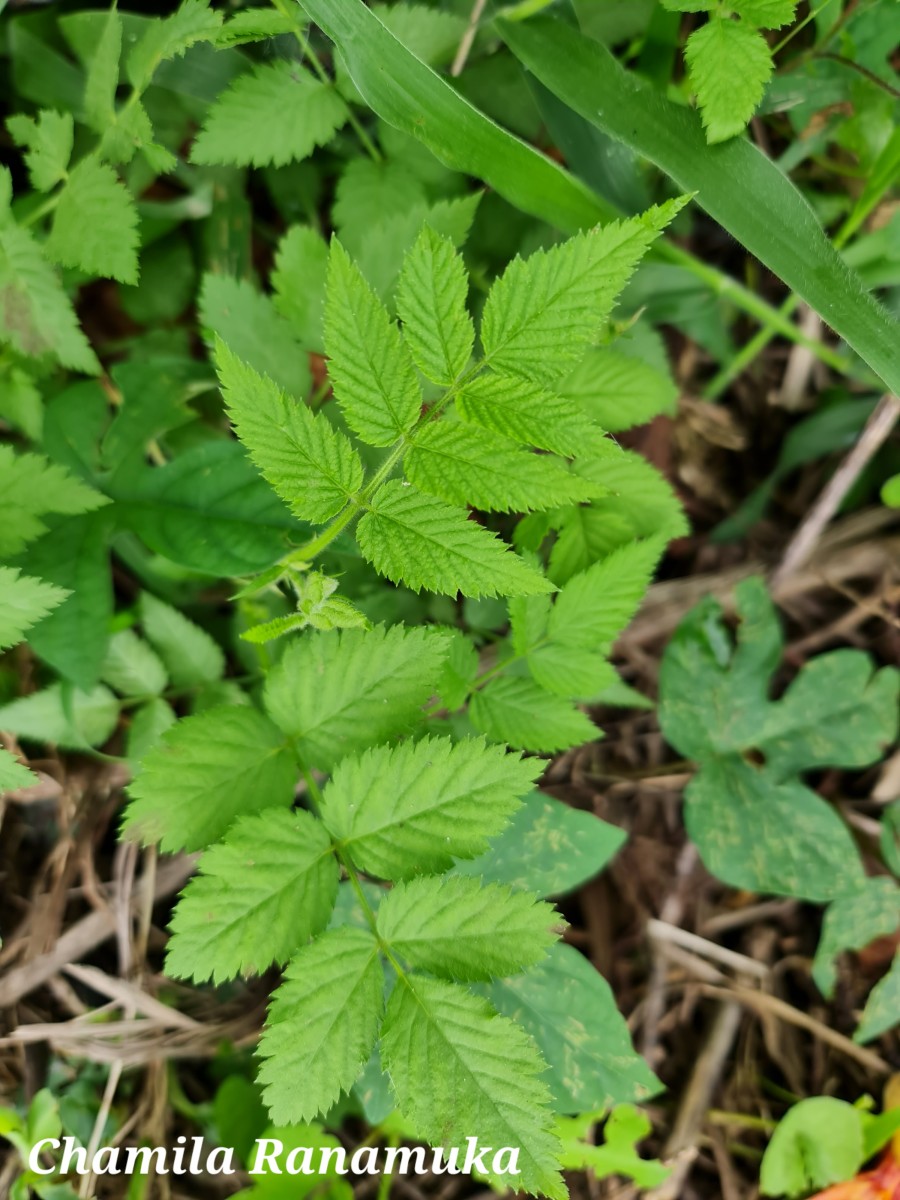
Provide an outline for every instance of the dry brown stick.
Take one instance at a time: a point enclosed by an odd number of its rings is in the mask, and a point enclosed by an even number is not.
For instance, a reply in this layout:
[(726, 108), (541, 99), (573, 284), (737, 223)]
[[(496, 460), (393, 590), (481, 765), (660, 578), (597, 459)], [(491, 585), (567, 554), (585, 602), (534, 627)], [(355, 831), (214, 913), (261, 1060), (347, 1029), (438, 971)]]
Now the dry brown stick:
[[(663, 1154), (665, 1160), (676, 1159), (674, 1169), (668, 1179), (657, 1188), (647, 1193), (648, 1200), (673, 1200), (683, 1194), (684, 1186), (696, 1156), (697, 1139), (739, 1027), (741, 1016), (740, 1004), (729, 998), (718, 1010), (708, 1039), (697, 1061), (680, 1105), (674, 1128), (666, 1144)], [(728, 996), (727, 990), (718, 988), (714, 990)]]
[(767, 993), (737, 986), (725, 988), (707, 984), (697, 984), (701, 993), (717, 999), (731, 999), (762, 1014), (769, 1013), (780, 1019), (804, 1029), (875, 1074), (884, 1075), (890, 1074), (891, 1069), (888, 1063), (877, 1054), (858, 1045), (843, 1035), (777, 997)]
[[(659, 1023), (662, 1017), (665, 1003), (666, 966), (662, 956), (658, 952), (653, 959), (643, 1017), (642, 1054), (652, 1063), (656, 1055)], [(699, 854), (692, 842), (686, 842), (681, 851), (676, 866), (676, 884), (665, 900), (660, 913), (660, 919), (671, 925), (680, 924), (685, 904), (684, 888), (686, 879), (691, 875), (699, 859)]]
[(469, 22), (461, 40), (452, 64), (450, 74), (454, 77), (458, 77), (464, 68), (477, 32), (479, 23), (483, 14), (486, 4), (486, 0), (475, 0), (470, 16)]
[(882, 397), (865, 426), (859, 439), (841, 464), (792, 538), (778, 568), (772, 576), (772, 587), (776, 588), (808, 560), (826, 527), (837, 511), (842, 501), (865, 467), (890, 434), (900, 416), (900, 399), (887, 393)]
[[(22, 997), (41, 985), (67, 965), (78, 960), (114, 934), (116, 929), (114, 913), (109, 909), (99, 912), (93, 912), (82, 918), (61, 935), (56, 944), (51, 950), (9, 971), (0, 982), (0, 1009), (9, 1007)], [(153, 893), (155, 899), (160, 899), (180, 889), (193, 872), (196, 861), (196, 856), (180, 856), (162, 865), (157, 873)], [(132, 905), (139, 905), (145, 889), (143, 877), (135, 887), (132, 897)]]

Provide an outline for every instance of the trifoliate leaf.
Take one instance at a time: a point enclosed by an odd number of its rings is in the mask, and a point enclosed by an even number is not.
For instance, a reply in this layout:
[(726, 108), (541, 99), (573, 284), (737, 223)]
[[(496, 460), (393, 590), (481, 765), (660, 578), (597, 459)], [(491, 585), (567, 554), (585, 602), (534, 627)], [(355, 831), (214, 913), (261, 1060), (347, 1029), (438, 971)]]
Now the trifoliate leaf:
[(791, 1108), (776, 1128), (763, 1157), (760, 1180), (763, 1195), (797, 1197), (849, 1179), (859, 1170), (864, 1158), (863, 1147), (862, 1117), (860, 1111), (848, 1103), (831, 1097), (821, 1096), (802, 1100)]
[(514, 974), (540, 961), (559, 935), (551, 929), (563, 921), (550, 905), (534, 901), (533, 897), (500, 885), (455, 876), (428, 876), (394, 886), (378, 908), (377, 925), (381, 939), (412, 966), (445, 978), (473, 981)]
[(328, 924), (337, 894), (339, 871), (327, 833), (318, 819), (303, 811), (270, 811), (236, 820), (223, 839), (200, 858), (199, 871), (181, 895), (172, 920), (166, 960), (166, 973), (200, 982), (210, 979), (215, 983), (240, 975), (259, 974), (274, 963), (282, 963)]
[(0, 566), (0, 652), (21, 641), (29, 629), (64, 601), (69, 593), (65, 590), (39, 579), (24, 575), (16, 568)]
[(324, 349), (324, 335), (323, 331), (325, 284), (329, 248), (321, 235), (307, 226), (297, 225), (288, 230), (279, 243), (271, 283), (274, 291), (273, 302), (277, 311), (290, 322), (295, 335), (306, 348), (320, 352)]
[(627, 1024), (619, 1012), (611, 988), (592, 964), (570, 945), (554, 945), (544, 960), (526, 973), (496, 981), (483, 990), (497, 1010), (514, 1021), (533, 1038), (549, 1069), (545, 1078), (553, 1094), (554, 1107), (561, 1112), (583, 1112), (632, 1101), (643, 1102), (662, 1089), (649, 1067), (633, 1048)]
[(383, 1009), (384, 978), (376, 942), (369, 932), (347, 926), (328, 932), (296, 954), (286, 970), (284, 981), (273, 994), (267, 1024), (257, 1050), (263, 1061), (257, 1076), (273, 1121), (288, 1124), (305, 1121), (330, 1110), (341, 1094), (351, 1088), (374, 1048)]
[(543, 689), (535, 682), (523, 677), (503, 676), (491, 681), (473, 696), (469, 713), (473, 726), (493, 740), (507, 743), (517, 748), (550, 754), (594, 740), (601, 735), (591, 720), (572, 703)]
[(337, 239), (332, 241), (329, 259), (325, 311), (325, 348), (329, 358), (329, 376), (347, 422), (362, 440), (377, 446), (388, 446), (409, 430), (419, 417), (422, 400), (411, 357), (396, 325)]
[[(658, 1161), (641, 1157), (636, 1146), (652, 1132), (652, 1124), (644, 1111), (630, 1104), (617, 1104), (608, 1115), (606, 1107), (583, 1113), (576, 1117), (559, 1117), (556, 1128), (563, 1144), (561, 1163), (564, 1169), (577, 1171), (592, 1170), (598, 1178), (614, 1175), (625, 1175), (642, 1190), (655, 1188), (671, 1176), (672, 1169)], [(594, 1144), (594, 1127), (605, 1117), (601, 1144)]]
[(0, 341), (8, 344), (25, 357), (40, 358), (50, 355), (66, 367), (90, 374), (99, 374), (100, 365), (79, 325), (73, 309), (55, 273), (38, 245), (27, 231), (11, 223), (0, 225)]
[(500, 832), (533, 782), (541, 764), (523, 760), (499, 747), (488, 747), (481, 738), (453, 743), (449, 738), (426, 738), (392, 748), (378, 745), (356, 758), (343, 759), (325, 790), (322, 817), (327, 827), (362, 869), (373, 876), (394, 880), (448, 869), (456, 858), (471, 858), (487, 849), (487, 839)]
[(358, 524), (357, 539), (363, 555), (381, 574), (418, 592), (424, 589), (452, 596), (461, 593), (467, 596), (526, 595), (552, 591), (552, 584), (512, 552), (497, 536), (468, 519), (465, 510), (452, 507), (395, 479), (383, 486), (373, 498), (370, 509)]
[(600, 427), (611, 432), (618, 432), (647, 422), (660, 413), (674, 414), (678, 397), (678, 389), (670, 377), (652, 364), (630, 356), (613, 347), (591, 349), (559, 387), (561, 396), (579, 407)]
[(28, 453), (16, 455), (11, 445), (1, 445), (0, 450), (0, 557), (9, 557), (19, 553), (27, 544), (46, 532), (48, 527), (41, 518), (48, 513), (73, 516), (92, 511), (108, 503), (107, 497), (90, 487), (63, 467), (38, 454)]
[(100, 679), (125, 697), (140, 697), (158, 694), (164, 690), (169, 680), (164, 665), (153, 649), (131, 629), (123, 629), (114, 633), (109, 640), (105, 659), (100, 669)]
[(258, 644), (263, 644), (294, 630), (301, 630), (309, 626), (315, 629), (328, 630), (347, 628), (370, 628), (371, 624), (364, 614), (344, 597), (334, 594), (339, 582), (318, 572), (308, 572), (298, 583), (297, 612), (250, 628), (241, 634), (242, 639)]
[(87, 746), (100, 746), (110, 737), (118, 721), (119, 703), (109, 689), (100, 685), (86, 692), (58, 683), (30, 695), (10, 702), (0, 708), (0, 728), (21, 738), (42, 744), (49, 743), (65, 749), (83, 750)]
[(855, 650), (840, 650), (819, 656), (806, 665), (778, 702), (768, 700), (770, 677), (781, 659), (782, 641), (775, 611), (762, 581), (754, 578), (739, 584), (736, 593), (741, 622), (734, 650), (718, 604), (710, 599), (687, 615), (666, 650), (661, 671), (662, 706), (659, 714), (664, 734), (682, 753), (701, 760), (708, 756), (759, 750), (765, 758), (766, 770), (784, 780), (800, 771), (825, 766), (859, 767), (876, 760), (897, 734), (900, 674), (894, 667), (875, 671), (870, 656)]
[(65, 177), (73, 146), (74, 124), (72, 114), (41, 109), (35, 120), (25, 115), (11, 116), (6, 122), (8, 131), (16, 143), (26, 148), (25, 161), (32, 186), (39, 191), (48, 191)]
[(551, 385), (583, 352), (596, 337), (612, 309), (615, 300), (646, 251), (683, 204), (675, 200), (629, 220), (586, 231), (549, 250), (538, 250), (525, 260), (516, 258), (492, 287), (484, 309), (481, 332), (485, 358), (493, 369)]
[(583, 412), (568, 399), (554, 395), (538, 385), (517, 377), (490, 373), (479, 376), (463, 387), (456, 399), (456, 409), (462, 419), (508, 438), (570, 457), (583, 453), (586, 447), (600, 432)]
[(4, 749), (0, 747), (0, 795), (6, 792), (29, 787), (38, 782), (38, 777), (26, 767), (18, 762), (14, 756)]
[(191, 153), (192, 162), (203, 165), (220, 163), (254, 167), (279, 166), (308, 157), (317, 146), (325, 145), (346, 118), (347, 108), (333, 84), (317, 81), (299, 62), (281, 60), (257, 66), (251, 73), (239, 75), (209, 109)]
[(126, 63), (126, 75), (136, 92), (144, 92), (159, 64), (165, 60), (181, 56), (196, 42), (215, 39), (222, 22), (222, 14), (211, 10), (207, 0), (184, 0), (176, 12), (165, 19), (155, 18), (131, 50)]
[(443, 421), (426, 425), (412, 437), (412, 445), (405, 458), (405, 470), (410, 482), (422, 491), (458, 505), (470, 505), (483, 511), (522, 512), (560, 507), (592, 498), (599, 490), (594, 484), (570, 472), (560, 460), (550, 456), (531, 453), (505, 438), (467, 424)]
[(466, 1137), (475, 1137), (482, 1146), (519, 1148), (518, 1174), (489, 1171), (490, 1182), (561, 1200), (567, 1194), (557, 1168), (559, 1145), (552, 1131), (547, 1089), (540, 1078), (545, 1068), (532, 1042), (517, 1025), (496, 1013), (485, 1001), (458, 985), (419, 976), (401, 980), (391, 995), (382, 1032), (382, 1060), (392, 1080), (401, 1113), (420, 1135), (445, 1149), (464, 1146)]
[(878, 938), (893, 935), (900, 927), (900, 887), (888, 876), (866, 878), (859, 889), (836, 898), (826, 910), (822, 931), (813, 966), (813, 980), (826, 998), (832, 996), (837, 977), (835, 962), (837, 956), (847, 950), (860, 950)]
[(426, 225), (405, 259), (398, 286), (397, 307), (403, 326), (403, 336), (419, 368), (427, 378), (438, 384), (451, 385), (467, 366), (474, 344), (474, 327), (466, 308), (468, 278), (464, 263), (451, 242)]
[(301, 519), (322, 523), (341, 509), (363, 483), (363, 469), (359, 457), (347, 438), (332, 426), (327, 417), (314, 413), (304, 404), (289, 399), (271, 379), (258, 373), (235, 355), (218, 339), (216, 346), (216, 366), (229, 415), (241, 440), (254, 462), (277, 493)]
[(224, 675), (225, 659), (222, 650), (209, 634), (174, 608), (147, 592), (141, 592), (138, 608), (141, 625), (146, 636), (163, 661), (173, 685), (178, 688), (188, 688), (216, 682)]
[(234, 355), (261, 375), (267, 376), (292, 398), (302, 399), (309, 390), (311, 380), (308, 357), (288, 322), (278, 314), (270, 298), (257, 291), (249, 281), (235, 279), (224, 275), (208, 274), (203, 277), (199, 300), (200, 321), (205, 328), (216, 334)]
[(860, 1043), (868, 1043), (894, 1027), (898, 1022), (898, 1013), (900, 1013), (900, 951), (895, 956), (888, 972), (873, 988), (869, 995), (860, 1024), (854, 1035), (854, 1040)]
[(691, 35), (685, 46), (685, 56), (692, 88), (696, 95), (708, 141), (712, 144), (726, 141), (742, 132), (758, 106), (773, 68), (771, 52), (763, 36), (747, 24), (716, 16)]
[(273, 720), (294, 740), (299, 755), (307, 766), (328, 770), (344, 756), (411, 730), (420, 718), (423, 705), (436, 689), (446, 651), (445, 638), (422, 629), (380, 626), (368, 631), (357, 630), (310, 634), (291, 644), (266, 680), (265, 705)]
[(765, 29), (778, 29), (793, 22), (797, 7), (797, 0), (732, 0), (730, 7), (748, 22)]
[(110, 166), (93, 157), (81, 159), (69, 174), (57, 205), (50, 234), (45, 245), (47, 254), (62, 265), (79, 269), (87, 273), (115, 279), (128, 284), (136, 284), (138, 277), (138, 213), (132, 197)]
[(611, 860), (626, 840), (625, 831), (600, 819), (593, 814), (573, 807), (536, 790), (527, 796), (504, 830), (492, 839), (489, 850), (478, 858), (456, 863), (453, 873), (479, 878), (486, 882), (496, 882), (543, 897), (561, 895), (572, 891), (599, 873)]
[(169, 731), (141, 764), (141, 773), (129, 786), (130, 801), (123, 820), (123, 836), (148, 844), (158, 841), (164, 851), (200, 849), (221, 838), (237, 818), (269, 808), (287, 808), (292, 804), (297, 776), (296, 766), (280, 730), (256, 710), (248, 707), (218, 707), (184, 719)]

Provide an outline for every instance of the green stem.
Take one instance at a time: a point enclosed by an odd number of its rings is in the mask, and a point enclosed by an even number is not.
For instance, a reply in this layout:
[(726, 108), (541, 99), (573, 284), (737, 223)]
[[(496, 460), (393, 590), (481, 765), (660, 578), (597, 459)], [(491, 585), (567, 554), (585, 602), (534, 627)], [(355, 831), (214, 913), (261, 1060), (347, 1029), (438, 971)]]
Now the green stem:
[[(767, 321), (751, 340), (745, 344), (735, 357), (710, 380), (703, 392), (704, 399), (711, 401), (718, 399), (733, 380), (747, 369), (779, 331), (771, 321)], [(858, 204), (845, 220), (833, 239), (835, 248), (840, 251), (854, 235), (864, 220), (880, 201), (892, 180), (888, 180), (882, 190), (874, 192), (862, 209)], [(800, 298), (793, 294), (786, 298), (777, 312), (787, 321), (799, 306)], [(851, 364), (847, 363), (844, 370)]]
[(306, 562), (324, 551), (334, 540), (369, 504), (375, 494), (397, 467), (416, 433), (426, 424), (442, 412), (455, 397), (464, 385), (476, 377), (488, 363), (486, 357), (468, 369), (448, 388), (438, 401), (420, 416), (410, 431), (399, 439), (379, 468), (358, 494), (349, 500), (345, 506), (325, 529), (304, 545), (289, 554), (282, 562), (285, 567), (298, 562)]
[[(381, 952), (396, 970), (400, 978), (406, 979), (406, 972), (393, 954), (388, 944), (384, 942), (377, 927), (377, 917), (365, 893), (356, 870), (340, 842), (332, 842), (334, 852), (348, 879), (359, 902), (362, 911)], [(303, 764), (294, 744), (294, 751), (312, 803), (317, 815), (321, 816), (324, 800), (320, 787), (309, 769)]]
[(850, 361), (817, 339), (808, 337), (799, 330), (776, 308), (730, 277), (709, 266), (682, 249), (669, 243), (658, 243), (657, 255), (686, 268), (702, 280), (718, 295), (730, 300), (763, 324), (771, 325), (775, 332), (808, 349), (829, 366), (838, 371), (846, 371)]

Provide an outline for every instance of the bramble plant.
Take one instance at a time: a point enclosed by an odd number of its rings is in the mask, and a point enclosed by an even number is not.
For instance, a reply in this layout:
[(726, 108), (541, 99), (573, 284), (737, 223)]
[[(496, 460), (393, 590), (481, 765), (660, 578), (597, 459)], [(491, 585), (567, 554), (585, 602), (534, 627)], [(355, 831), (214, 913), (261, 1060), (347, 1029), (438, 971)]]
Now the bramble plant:
[[(843, 413), (822, 409), (796, 426), (762, 498), (797, 464), (832, 451), (860, 429), (882, 388), (900, 390), (897, 323), (868, 288), (900, 283), (889, 226), (863, 228), (895, 179), (900, 146), (877, 82), (888, 37), (870, 5), (844, 14), (864, 67), (851, 84), (825, 73), (831, 109), (866, 98), (851, 132), (823, 125), (810, 156), (834, 139), (872, 176), (854, 197), (820, 194), (740, 136), (755, 111), (785, 111), (799, 134), (817, 110), (793, 109), (805, 66), (775, 77), (768, 32), (794, 22), (795, 0), (665, 0), (653, 5), (507, 5), (467, 46), (469, 6), (275, 0), (274, 8), (211, 9), (207, 0), (185, 0), (165, 18), (120, 10), (19, 11), (8, 21), (9, 167), (0, 167), (0, 539), (0, 653), (25, 640), (39, 666), (0, 675), (0, 728), (18, 738), (125, 764), (130, 779), (122, 839), (201, 857), (171, 916), (165, 972), (207, 987), (281, 968), (256, 1056), (256, 1080), (229, 1075), (203, 1119), (208, 1140), (232, 1134), (245, 1167), (253, 1130), (291, 1148), (328, 1146), (344, 1112), (362, 1113), (375, 1139), (426, 1141), (465, 1161), (468, 1138), (492, 1149), (481, 1163), (492, 1185), (562, 1197), (564, 1169), (616, 1173), (655, 1188), (667, 1169), (637, 1153), (650, 1121), (635, 1107), (662, 1087), (635, 1048), (608, 984), (563, 935), (566, 923), (553, 902), (598, 874), (622, 847), (625, 832), (535, 789), (550, 757), (600, 737), (589, 706), (653, 707), (611, 665), (612, 648), (640, 604), (670, 543), (690, 530), (666, 477), (616, 436), (678, 407), (662, 322), (699, 347), (716, 395), (776, 332), (849, 380)], [(880, 831), (884, 875), (868, 878), (848, 827), (800, 776), (821, 767), (872, 764), (896, 732), (898, 674), (848, 650), (813, 659), (778, 701), (767, 694), (783, 648), (777, 618), (760, 580), (740, 587), (737, 645), (711, 600), (688, 616), (664, 656), (659, 719), (668, 742), (698, 765), (685, 800), (685, 823), (709, 870), (730, 886), (828, 904), (813, 979), (829, 996), (838, 954), (895, 930), (900, 919), (900, 806), (886, 807)], [(690, 248), (690, 200), (794, 291), (782, 310)], [(606, 23), (613, 9), (630, 39), (639, 6), (645, 23), (668, 22), (667, 69), (622, 66)], [(90, 1139), (40, 1092), (29, 1116), (2, 1109), (0, 1122), (22, 1158), (42, 1130)], [(867, 1042), (893, 1026), (900, 1003), (900, 958), (871, 992), (856, 1038)], [(789, 318), (801, 299), (832, 325), (842, 344), (809, 337)], [(0, 746), (0, 792), (29, 788), (37, 777)], [(735, 314), (761, 328), (740, 352), (732, 339)], [(679, 39), (687, 27), (687, 83), (676, 82)], [(15, 1187), (67, 1195), (26, 1172)], [(348, 1184), (330, 1175), (325, 1194), (345, 1200)], [(242, 1195), (275, 1195), (263, 1176)], [(534, 148), (550, 140), (569, 166)], [(820, 214), (845, 221), (832, 240)]]

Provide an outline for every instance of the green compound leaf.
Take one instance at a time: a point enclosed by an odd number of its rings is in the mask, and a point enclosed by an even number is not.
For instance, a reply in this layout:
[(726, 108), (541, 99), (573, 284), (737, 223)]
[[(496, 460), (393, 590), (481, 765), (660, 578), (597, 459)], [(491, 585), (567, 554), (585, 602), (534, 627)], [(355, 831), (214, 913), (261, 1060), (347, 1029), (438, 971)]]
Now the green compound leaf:
[(133, 199), (112, 168), (92, 156), (81, 160), (70, 172), (56, 208), (51, 232), (45, 245), (47, 254), (62, 265), (82, 270), (86, 273), (115, 279), (128, 284), (136, 284), (138, 276), (138, 214)]
[(410, 731), (421, 719), (423, 705), (436, 691), (447, 649), (445, 637), (422, 629), (380, 626), (373, 629), (309, 634), (289, 645), (276, 667), (268, 674), (264, 703), (272, 718), (294, 742), (298, 753), (307, 766), (328, 770), (346, 756)]
[(360, 521), (357, 537), (361, 553), (381, 574), (418, 592), (423, 589), (451, 596), (461, 593), (467, 597), (529, 595), (552, 591), (553, 585), (515, 554), (494, 534), (468, 519), (466, 511), (419, 492), (399, 480), (391, 480), (373, 496), (370, 510)]
[(535, 901), (533, 897), (497, 884), (483, 884), (480, 880), (449, 876), (430, 876), (399, 884), (390, 890), (378, 908), (377, 925), (381, 938), (412, 966), (445, 978), (472, 981), (513, 974), (540, 961), (558, 936), (550, 927), (563, 921), (551, 906)]
[(599, 493), (596, 485), (570, 472), (564, 463), (550, 456), (533, 454), (505, 438), (465, 424), (444, 421), (427, 425), (414, 435), (404, 463), (408, 480), (422, 491), (460, 506), (469, 505), (483, 511), (516, 512), (551, 509), (587, 500)]
[(11, 445), (0, 445), (0, 556), (9, 557), (19, 553), (27, 544), (47, 531), (47, 526), (40, 518), (48, 513), (73, 516), (94, 510), (108, 503), (107, 498), (62, 467), (41, 455), (30, 453), (16, 455)]
[(733, 887), (824, 902), (861, 886), (865, 877), (852, 836), (835, 810), (815, 793), (796, 781), (782, 782), (734, 755), (719, 759), (708, 759), (686, 790), (685, 824), (710, 872)]
[(138, 606), (140, 623), (147, 638), (162, 659), (173, 685), (177, 688), (188, 688), (217, 682), (224, 675), (225, 658), (221, 649), (209, 634), (174, 608), (147, 592), (142, 592)]
[(335, 394), (349, 425), (362, 440), (375, 446), (386, 446), (394, 442), (411, 428), (421, 413), (422, 397), (409, 351), (401, 338), (399, 329), (340, 243), (333, 239), (329, 257), (325, 311), (325, 348), (329, 358), (329, 374)]
[(464, 386), (455, 400), (456, 411), (463, 420), (512, 440), (574, 458), (599, 436), (600, 431), (582, 411), (567, 398), (554, 395), (538, 385), (517, 377), (487, 372)]
[(210, 108), (191, 152), (192, 162), (203, 165), (220, 163), (254, 167), (279, 166), (308, 157), (316, 147), (326, 144), (346, 118), (346, 105), (332, 85), (318, 81), (296, 61), (280, 61), (257, 66), (252, 73), (240, 75)]
[(642, 1102), (662, 1089), (650, 1068), (633, 1049), (626, 1022), (618, 1010), (610, 987), (599, 973), (573, 946), (555, 945), (541, 964), (514, 978), (497, 980), (483, 990), (498, 1010), (524, 1028), (537, 1045), (549, 1068), (545, 1077), (553, 1095), (553, 1106), (561, 1113), (579, 1113), (631, 1101)]
[(263, 1060), (257, 1075), (271, 1118), (279, 1124), (295, 1124), (328, 1112), (343, 1092), (352, 1088), (375, 1045), (384, 1005), (384, 977), (375, 941), (369, 932), (346, 926), (327, 932), (295, 955), (286, 971), (283, 984), (273, 993), (267, 1024), (257, 1050)]
[(494, 369), (547, 385), (553, 384), (596, 338), (616, 298), (651, 244), (684, 204), (674, 200), (628, 221), (616, 222), (584, 232), (551, 249), (535, 251), (528, 259), (515, 259), (491, 288), (483, 313), (481, 336), (485, 359)]
[(487, 839), (500, 832), (519, 805), (521, 796), (529, 790), (541, 766), (475, 739), (453, 743), (450, 739), (428, 737), (399, 747), (373, 747), (358, 758), (341, 761), (325, 791), (322, 817), (330, 832), (347, 848), (354, 861), (367, 873), (390, 880), (405, 879), (420, 873), (437, 873), (452, 867), (454, 858), (470, 858), (487, 850)]
[(0, 747), (0, 795), (6, 792), (29, 787), (38, 782), (38, 777), (15, 759), (15, 757), (6, 750)]
[(803, 1100), (792, 1107), (778, 1125), (765, 1152), (761, 1167), (761, 1190), (764, 1195), (797, 1197), (849, 1179), (858, 1171), (863, 1161), (862, 1116), (858, 1109), (843, 1101), (830, 1097), (815, 1097)]
[(218, 339), (216, 346), (216, 365), (228, 412), (237, 433), (255, 463), (276, 492), (299, 518), (322, 524), (340, 509), (362, 485), (363, 469), (359, 457), (347, 438), (333, 427), (324, 415), (314, 413), (303, 404), (290, 400), (276, 384), (240, 360)]
[(32, 186), (39, 191), (48, 191), (64, 178), (72, 151), (74, 135), (74, 124), (72, 114), (41, 110), (35, 119), (22, 115), (11, 116), (6, 122), (8, 131), (16, 143), (26, 148), (24, 158)]
[(860, 1043), (868, 1043), (894, 1027), (897, 1023), (900, 1010), (900, 951), (895, 956), (888, 972), (874, 987), (870, 993), (860, 1024), (854, 1035), (854, 1040)]
[(215, 984), (238, 975), (259, 974), (274, 963), (281, 963), (328, 924), (337, 894), (339, 871), (327, 833), (319, 820), (302, 811), (272, 810), (235, 821), (222, 841), (201, 856), (198, 875), (192, 879), (179, 900), (171, 924), (172, 934), (167, 949), (166, 970), (168, 974), (201, 982), (210, 978)]
[(474, 344), (474, 327), (466, 308), (468, 278), (464, 263), (451, 241), (438, 235), (426, 225), (405, 259), (398, 286), (397, 307), (403, 326), (404, 339), (422, 373), (436, 384), (451, 385), (468, 364)]
[(311, 379), (307, 353), (298, 341), (291, 326), (276, 310), (271, 299), (256, 290), (250, 282), (215, 274), (206, 274), (203, 279), (199, 300), (200, 320), (202, 325), (218, 337), (235, 356), (258, 373), (269, 377), (290, 397), (301, 399), (308, 393)]
[(67, 590), (41, 580), (23, 574), (16, 568), (0, 566), (0, 652), (5, 650), (21, 641), (29, 629), (61, 604), (69, 594)]
[[(825, 914), (821, 936), (813, 965), (813, 980), (826, 998), (832, 996), (837, 977), (834, 960), (844, 951), (862, 949), (877, 938), (893, 935), (900, 926), (900, 889), (893, 879), (883, 876), (866, 878), (859, 890), (840, 897), (832, 902)], [(900, 1021), (900, 1010), (894, 1017)]]
[(557, 1165), (560, 1145), (553, 1133), (547, 1090), (540, 1077), (545, 1068), (532, 1042), (522, 1030), (463, 987), (424, 977), (400, 980), (389, 1001), (382, 1034), (382, 1060), (394, 1084), (400, 1110), (419, 1135), (446, 1149), (465, 1146), (466, 1137), (475, 1137), (482, 1146), (519, 1148), (518, 1175), (490, 1173), (491, 1182), (562, 1200), (566, 1193)]
[(725, 141), (742, 133), (761, 100), (773, 68), (772, 56), (764, 37), (748, 25), (725, 18), (715, 17), (691, 35), (685, 47), (685, 55), (692, 87), (696, 94), (708, 140), (712, 144)]
[(625, 831), (598, 818), (591, 813), (576, 809), (540, 792), (534, 792), (527, 796), (504, 830), (492, 840), (488, 851), (477, 858), (456, 863), (454, 874), (481, 878), (485, 883), (496, 882), (543, 897), (562, 895), (572, 891), (598, 874), (612, 859), (627, 839)]
[(475, 728), (493, 740), (507, 743), (515, 748), (550, 754), (596, 739), (601, 735), (589, 717), (565, 699), (549, 692), (527, 678), (506, 676), (491, 681), (472, 698), (469, 715)]
[(269, 808), (288, 808), (292, 802), (298, 773), (281, 731), (261, 714), (249, 707), (218, 707), (179, 721), (141, 763), (141, 773), (128, 788), (132, 800), (126, 809), (122, 829), (123, 837), (148, 844), (158, 841), (163, 851), (198, 850), (220, 839), (238, 818)]
[(78, 324), (73, 308), (52, 268), (38, 245), (27, 231), (15, 225), (0, 223), (0, 341), (10, 345), (25, 357), (40, 358), (50, 355), (66, 367), (89, 374), (99, 374), (100, 364)]

